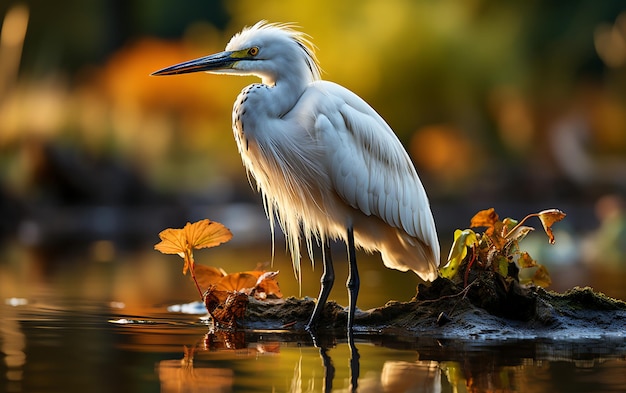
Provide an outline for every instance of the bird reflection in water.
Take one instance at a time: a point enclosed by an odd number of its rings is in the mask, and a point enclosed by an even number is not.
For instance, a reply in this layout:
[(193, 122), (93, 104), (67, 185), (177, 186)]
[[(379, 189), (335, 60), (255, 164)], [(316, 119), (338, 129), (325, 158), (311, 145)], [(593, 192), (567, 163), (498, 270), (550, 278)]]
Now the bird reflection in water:
[[(347, 341), (332, 335), (316, 337), (313, 343), (306, 334), (289, 335), (278, 339), (288, 338), (287, 342), (271, 341), (275, 333), (267, 332), (270, 341), (259, 343), (257, 333), (238, 331), (215, 331), (207, 334), (194, 345), (183, 347), (183, 359), (162, 360), (157, 367), (162, 392), (231, 391), (243, 388), (266, 389), (278, 389), (285, 381), (289, 381), (285, 389), (290, 392), (318, 391), (327, 392), (335, 391), (364, 392), (442, 392), (442, 374), (439, 361), (426, 361), (390, 360), (386, 358), (381, 366), (371, 369), (372, 361), (378, 360), (375, 354), (367, 363), (367, 371), (361, 377), (361, 358), (353, 334), (348, 335)], [(316, 374), (314, 352), (309, 351), (312, 345), (317, 346), (323, 374)], [(346, 343), (349, 351), (347, 356), (343, 350)]]

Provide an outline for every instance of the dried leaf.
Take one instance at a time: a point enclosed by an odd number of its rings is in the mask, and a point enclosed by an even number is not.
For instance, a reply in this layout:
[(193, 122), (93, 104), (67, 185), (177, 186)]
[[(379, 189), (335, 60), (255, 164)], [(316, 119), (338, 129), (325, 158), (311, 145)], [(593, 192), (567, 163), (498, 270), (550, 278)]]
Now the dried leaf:
[(192, 249), (197, 249), (217, 246), (222, 243), (229, 241), (232, 237), (232, 233), (220, 223), (205, 219), (192, 224), (188, 222), (183, 229), (178, 229), (168, 228), (159, 233), (159, 237), (161, 238), (161, 242), (155, 245), (155, 249), (165, 254), (177, 254), (184, 258), (184, 253)]
[(490, 208), (485, 210), (480, 211), (471, 219), (470, 224), (470, 228), (481, 227), (487, 227), (487, 230), (485, 231), (488, 235), (492, 235), (494, 232), (494, 228), (496, 224), (499, 220), (498, 214), (496, 213), (494, 208)]
[(261, 275), (258, 279), (255, 287), (254, 294), (255, 298), (262, 300), (269, 298), (279, 299), (283, 297), (282, 293), (280, 290), (276, 277), (279, 272), (277, 271), (275, 272), (266, 272)]
[(220, 223), (205, 219), (192, 224), (188, 222), (183, 229), (186, 235), (188, 244), (192, 248), (197, 249), (213, 247), (228, 241), (232, 238), (232, 233), (224, 226)]
[(510, 218), (506, 218), (502, 221), (503, 225), (503, 230), (505, 237), (507, 233), (508, 233), (519, 223), (517, 220)]
[(477, 238), (475, 232), (470, 229), (462, 230), (457, 229), (454, 233), (454, 241), (450, 251), (447, 264), (440, 269), (440, 273), (442, 277), (450, 279), (454, 277), (457, 274), (459, 266), (467, 254), (467, 247), (472, 246), (477, 243)]
[(551, 285), (552, 281), (550, 276), (547, 270), (543, 265), (539, 265), (538, 269), (537, 270), (533, 276), (532, 279), (535, 285), (545, 288)]
[(217, 290), (213, 287), (209, 287), (204, 298), (205, 306), (215, 321), (228, 327), (233, 327), (236, 325), (236, 321), (244, 316), (246, 307), (249, 301), (248, 297), (245, 293), (234, 291), (229, 291)]
[(175, 229), (169, 228), (164, 230), (159, 233), (159, 237), (161, 238), (161, 242), (155, 245), (154, 248), (164, 254), (176, 254), (184, 258), (184, 254), (187, 249), (187, 242), (185, 234), (181, 229)]
[(510, 232), (506, 235), (506, 239), (509, 241), (521, 241), (529, 232), (534, 231), (534, 228), (526, 226), (518, 226), (511, 232)]
[(544, 210), (538, 213), (538, 216), (543, 226), (545, 231), (549, 238), (549, 244), (555, 244), (555, 239), (551, 228), (554, 223), (562, 220), (566, 215), (565, 213), (557, 209), (547, 209), (549, 210)]
[(249, 295), (254, 288), (256, 284), (258, 276), (251, 274), (247, 272), (242, 272), (240, 273), (235, 273), (229, 274), (219, 280), (215, 287), (216, 290), (229, 291), (241, 292)]
[(519, 267), (522, 268), (529, 268), (537, 266), (537, 264), (535, 260), (530, 256), (528, 252), (522, 252), (519, 257), (517, 262)]
[(213, 247), (228, 241), (232, 238), (232, 233), (225, 227), (219, 223), (205, 219), (192, 224), (188, 222), (183, 229), (177, 229), (169, 228), (158, 233), (162, 241), (154, 246), (155, 249), (165, 254), (176, 254), (184, 259), (183, 274), (186, 274), (188, 269), (192, 269), (192, 276), (194, 273), (193, 269), (194, 265), (192, 250), (209, 247)]
[(197, 281), (200, 287), (205, 291), (210, 287), (217, 284), (226, 274), (223, 270), (213, 267), (203, 265), (199, 264), (195, 264), (195, 272)]

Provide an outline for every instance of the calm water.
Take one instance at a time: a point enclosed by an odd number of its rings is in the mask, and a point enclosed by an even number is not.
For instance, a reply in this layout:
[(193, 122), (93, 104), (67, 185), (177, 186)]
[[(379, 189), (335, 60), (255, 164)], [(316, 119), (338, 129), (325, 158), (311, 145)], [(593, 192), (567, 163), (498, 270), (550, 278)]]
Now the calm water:
[(302, 392), (349, 391), (354, 387), (363, 392), (626, 392), (626, 339), (620, 338), (569, 341), (529, 340), (492, 341), (470, 340), (466, 341), (423, 339), (416, 337), (356, 336), (351, 346), (344, 337), (321, 337), (317, 343), (323, 348), (315, 347), (308, 335), (295, 332), (255, 331), (211, 334), (207, 325), (196, 315), (168, 312), (166, 307), (145, 308), (143, 315), (126, 315), (123, 304), (67, 301), (47, 303), (5, 298), (0, 308), (0, 391), (9, 392)]
[[(209, 334), (209, 326), (196, 315), (168, 311), (168, 306), (196, 300), (197, 294), (189, 279), (181, 275), (182, 261), (175, 256), (162, 256), (146, 245), (144, 252), (125, 255), (97, 244), (78, 253), (48, 254), (16, 247), (5, 248), (0, 255), (0, 392), (304, 392), (349, 391), (354, 387), (363, 392), (626, 392), (626, 336), (570, 341), (528, 340), (489, 341), (471, 340), (461, 341), (428, 339), (419, 337), (355, 336), (351, 346), (346, 337), (320, 337), (315, 347), (309, 335), (296, 332), (256, 331)], [(363, 282), (358, 305), (363, 309), (381, 305), (390, 299), (408, 300), (415, 294), (415, 276), (385, 269), (378, 259), (371, 262), (364, 257), (360, 259)], [(197, 254), (198, 263), (225, 267), (230, 272), (252, 269), (257, 262), (267, 261), (267, 249), (244, 251), (234, 248), (221, 247)], [(288, 258), (277, 254), (273, 269), (280, 270), (280, 286), (286, 296), (299, 296)], [(319, 274), (305, 265), (303, 295), (316, 296), (319, 284)], [(553, 275), (575, 280), (565, 285), (598, 285), (590, 280), (593, 276), (570, 269)], [(623, 291), (623, 271), (597, 283), (615, 283), (604, 291), (618, 298)], [(345, 289), (339, 283), (330, 295), (341, 304), (346, 304)], [(337, 276), (345, 275), (345, 267), (338, 261)]]

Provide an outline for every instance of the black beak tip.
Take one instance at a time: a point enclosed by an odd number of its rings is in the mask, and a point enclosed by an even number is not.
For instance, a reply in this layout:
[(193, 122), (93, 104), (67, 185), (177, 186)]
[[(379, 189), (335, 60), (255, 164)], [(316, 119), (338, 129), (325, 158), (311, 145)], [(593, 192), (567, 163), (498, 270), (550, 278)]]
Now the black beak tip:
[(167, 73), (167, 68), (159, 70), (158, 70), (151, 73), (150, 76), (159, 76), (168, 75), (171, 73)]

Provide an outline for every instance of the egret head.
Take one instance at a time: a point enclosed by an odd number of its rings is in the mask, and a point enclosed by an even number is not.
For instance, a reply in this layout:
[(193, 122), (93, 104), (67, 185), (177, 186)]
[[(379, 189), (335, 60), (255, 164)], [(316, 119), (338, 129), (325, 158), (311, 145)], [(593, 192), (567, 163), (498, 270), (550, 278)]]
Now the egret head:
[(293, 29), (292, 25), (267, 23), (263, 20), (250, 27), (245, 28), (234, 36), (226, 46), (225, 51), (171, 66), (155, 72), (151, 75), (168, 75), (198, 72), (202, 71), (219, 74), (254, 75), (261, 77), (265, 83), (272, 85), (281, 79), (292, 77), (308, 82), (320, 79), (320, 70), (311, 45), (305, 34)]

